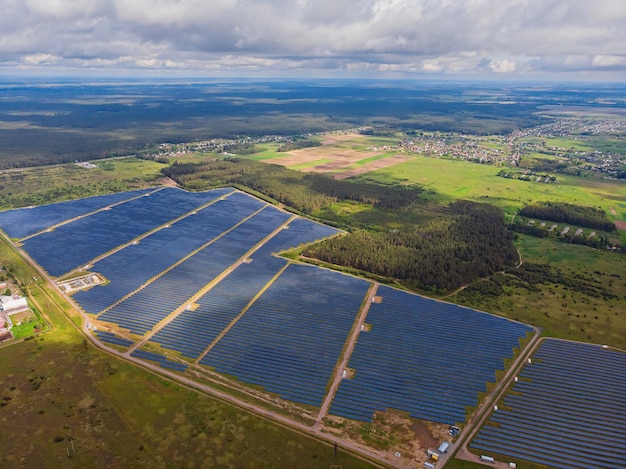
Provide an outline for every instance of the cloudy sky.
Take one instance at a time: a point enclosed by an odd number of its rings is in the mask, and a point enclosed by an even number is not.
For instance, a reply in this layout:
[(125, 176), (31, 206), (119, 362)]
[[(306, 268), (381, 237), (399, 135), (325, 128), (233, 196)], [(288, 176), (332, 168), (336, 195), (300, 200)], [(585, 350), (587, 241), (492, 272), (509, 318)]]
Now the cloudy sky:
[(444, 76), (622, 80), (626, 78), (626, 0), (0, 0), (0, 75), (27, 74), (89, 74), (239, 76), (401, 77), (422, 76), (440, 77)]

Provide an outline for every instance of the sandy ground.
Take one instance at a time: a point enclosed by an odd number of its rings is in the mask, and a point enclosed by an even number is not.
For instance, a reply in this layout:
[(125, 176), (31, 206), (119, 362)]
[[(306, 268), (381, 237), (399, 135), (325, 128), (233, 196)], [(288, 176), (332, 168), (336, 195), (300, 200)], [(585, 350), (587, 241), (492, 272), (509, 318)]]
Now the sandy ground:
[(385, 152), (379, 151), (359, 151), (348, 148), (321, 146), (289, 151), (291, 152), (286, 152), (286, 157), (273, 158), (267, 162), (278, 163), (287, 167), (307, 163), (313, 162), (324, 159), (332, 159), (333, 161), (324, 165), (332, 165), (333, 170), (339, 169), (352, 164), (358, 161), (383, 154)]
[(358, 139), (364, 139), (363, 135), (351, 133), (332, 133), (324, 136), (322, 140), (323, 146), (307, 148), (286, 152), (284, 157), (273, 158), (267, 163), (274, 163), (289, 167), (310, 163), (322, 160), (333, 160), (300, 169), (306, 172), (332, 173), (336, 179), (342, 179), (395, 165), (411, 158), (407, 155), (399, 154), (366, 163), (357, 168), (346, 169), (360, 161), (384, 154), (386, 152), (379, 150), (359, 150), (351, 148), (348, 144), (344, 146), (340, 145), (349, 142), (358, 143)]
[(383, 159), (372, 161), (357, 168), (350, 169), (342, 172), (333, 174), (334, 179), (342, 179), (362, 174), (379, 169), (381, 169), (401, 163), (408, 160), (412, 157), (408, 155), (397, 154)]

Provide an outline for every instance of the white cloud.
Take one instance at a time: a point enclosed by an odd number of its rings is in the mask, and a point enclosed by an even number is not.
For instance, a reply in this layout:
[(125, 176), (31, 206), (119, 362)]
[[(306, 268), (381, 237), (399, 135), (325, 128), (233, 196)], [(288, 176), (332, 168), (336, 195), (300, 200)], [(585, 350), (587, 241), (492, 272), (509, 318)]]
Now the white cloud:
[(621, 67), (626, 66), (626, 56), (606, 55), (595, 55), (592, 59), (592, 65), (595, 67)]
[[(623, 46), (626, 42), (626, 0), (465, 0), (60, 0), (0, 0), (3, 14), (0, 18), (0, 63), (23, 63), (47, 65), (79, 67), (82, 62), (95, 67), (128, 66), (156, 69), (162, 68), (252, 70), (280, 73), (281, 66), (293, 71), (360, 70), (366, 73), (471, 73), (509, 75), (538, 72), (575, 72), (593, 70), (609, 70), (626, 74)], [(32, 58), (49, 57), (41, 62)]]
[(22, 62), (27, 65), (46, 65), (53, 64), (59, 60), (59, 58), (51, 54), (36, 53), (35, 54), (26, 55), (21, 58)]
[(513, 73), (516, 69), (516, 63), (515, 61), (504, 59), (506, 60), (502, 60), (492, 61), (489, 66), (489, 67), (493, 72), (498, 73)]

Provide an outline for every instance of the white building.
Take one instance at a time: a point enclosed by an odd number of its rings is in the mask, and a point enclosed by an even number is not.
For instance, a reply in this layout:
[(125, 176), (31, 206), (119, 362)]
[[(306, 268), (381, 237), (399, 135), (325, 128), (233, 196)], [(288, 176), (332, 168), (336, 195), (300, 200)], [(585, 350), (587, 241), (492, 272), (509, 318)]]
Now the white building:
[(28, 305), (25, 297), (19, 297), (20, 296), (16, 295), (11, 296), (0, 296), (0, 309), (5, 311), (14, 310), (18, 310), (27, 309)]

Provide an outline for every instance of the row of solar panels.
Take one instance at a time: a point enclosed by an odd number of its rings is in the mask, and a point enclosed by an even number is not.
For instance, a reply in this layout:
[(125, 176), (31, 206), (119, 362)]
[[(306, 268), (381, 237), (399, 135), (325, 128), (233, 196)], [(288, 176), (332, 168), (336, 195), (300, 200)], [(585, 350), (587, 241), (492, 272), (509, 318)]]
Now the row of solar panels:
[(604, 468), (626, 467), (626, 434), (624, 430), (626, 415), (626, 354), (591, 344), (583, 344), (546, 338), (520, 373), (517, 381), (504, 399), (505, 407), (493, 413), (487, 425), (482, 428), (471, 444), (472, 448), (512, 456), (561, 468), (593, 467)]
[(176, 189), (166, 188), (112, 207), (110, 210), (103, 210), (61, 226), (50, 232), (45, 232), (24, 241), (23, 247), (51, 276), (60, 276), (76, 268), (89, 262), (95, 258), (150, 231), (190, 212), (226, 193), (225, 189), (201, 193), (190, 193)]

